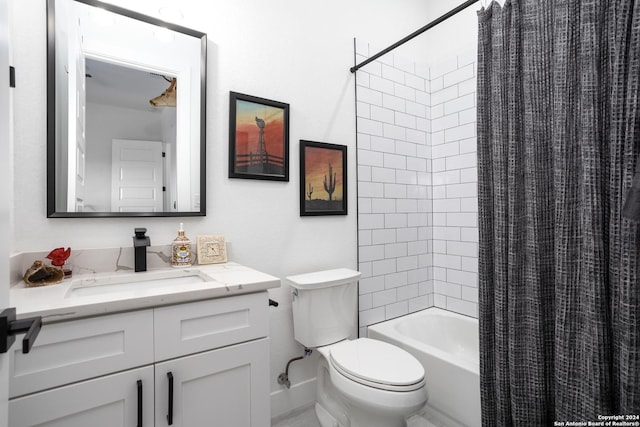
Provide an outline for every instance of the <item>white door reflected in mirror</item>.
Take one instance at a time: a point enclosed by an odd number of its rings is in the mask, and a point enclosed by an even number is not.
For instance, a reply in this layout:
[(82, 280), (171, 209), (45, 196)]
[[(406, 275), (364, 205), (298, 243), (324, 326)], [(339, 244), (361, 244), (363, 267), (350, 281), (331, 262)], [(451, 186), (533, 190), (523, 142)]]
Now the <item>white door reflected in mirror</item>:
[(112, 144), (111, 203), (111, 212), (161, 212), (164, 206), (163, 177), (163, 143), (158, 141), (136, 141), (115, 139)]

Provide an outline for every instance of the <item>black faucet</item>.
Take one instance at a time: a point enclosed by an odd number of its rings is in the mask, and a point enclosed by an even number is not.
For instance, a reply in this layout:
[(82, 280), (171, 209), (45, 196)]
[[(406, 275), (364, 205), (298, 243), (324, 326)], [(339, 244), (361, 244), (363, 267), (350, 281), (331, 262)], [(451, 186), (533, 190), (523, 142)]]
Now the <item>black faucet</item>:
[(135, 236), (133, 236), (134, 256), (135, 272), (147, 271), (146, 252), (146, 247), (150, 245), (150, 237), (146, 236), (147, 228), (134, 228)]

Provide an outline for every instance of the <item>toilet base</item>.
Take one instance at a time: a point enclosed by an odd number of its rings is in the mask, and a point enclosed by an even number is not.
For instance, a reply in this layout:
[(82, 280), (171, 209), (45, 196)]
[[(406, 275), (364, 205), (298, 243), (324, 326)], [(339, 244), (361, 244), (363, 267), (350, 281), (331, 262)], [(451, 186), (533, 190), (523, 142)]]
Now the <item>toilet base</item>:
[(338, 389), (331, 379), (330, 369), (324, 356), (319, 361), (317, 381), (317, 392), (316, 415), (322, 427), (407, 427), (407, 417), (412, 415), (422, 408), (427, 399), (425, 390), (423, 399), (418, 399), (420, 402), (414, 406), (410, 406), (402, 408), (376, 407), (368, 403), (348, 396)]
[(381, 417), (380, 414), (357, 413), (351, 412), (349, 415), (349, 420), (345, 421), (349, 424), (341, 423), (337, 420), (320, 404), (316, 403), (315, 408), (315, 412), (321, 427), (388, 427), (407, 427), (407, 419), (398, 420), (397, 417), (387, 418)]
[(315, 405), (315, 412), (321, 427), (340, 427), (340, 425), (336, 419), (321, 405), (317, 402)]

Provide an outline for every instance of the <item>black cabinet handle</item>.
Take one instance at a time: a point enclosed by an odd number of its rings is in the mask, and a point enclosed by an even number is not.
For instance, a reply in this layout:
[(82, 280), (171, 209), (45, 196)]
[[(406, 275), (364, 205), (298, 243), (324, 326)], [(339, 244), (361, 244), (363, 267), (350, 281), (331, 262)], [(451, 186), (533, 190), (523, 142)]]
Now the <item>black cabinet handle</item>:
[(167, 419), (168, 425), (173, 425), (173, 376), (171, 372), (168, 372), (167, 375), (169, 383), (168, 400), (168, 410)]
[(142, 380), (137, 380), (137, 399), (138, 403), (137, 420), (137, 427), (143, 427), (143, 391)]
[(22, 342), (22, 352), (25, 354), (29, 353), (41, 329), (42, 323), (41, 317), (39, 315), (38, 317), (30, 318), (16, 321), (12, 327), (11, 326), (11, 331), (15, 331), (17, 333), (22, 331), (27, 330)]
[(16, 308), (10, 308), (3, 310), (0, 314), (0, 353), (6, 353), (15, 340), (15, 334), (26, 333), (23, 339), (22, 353), (29, 353), (41, 329), (42, 321), (40, 316), (26, 319), (16, 320)]
[(272, 299), (269, 299), (269, 306), (271, 306), (278, 307), (279, 303), (276, 301)]

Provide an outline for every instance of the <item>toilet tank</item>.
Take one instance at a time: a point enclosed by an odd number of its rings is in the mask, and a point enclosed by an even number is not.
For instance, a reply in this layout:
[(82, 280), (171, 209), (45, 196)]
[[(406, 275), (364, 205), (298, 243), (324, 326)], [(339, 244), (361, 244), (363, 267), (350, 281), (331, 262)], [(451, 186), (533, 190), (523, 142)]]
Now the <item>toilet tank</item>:
[(361, 275), (359, 271), (343, 268), (290, 276), (284, 279), (291, 286), (294, 333), (295, 339), (303, 345), (310, 348), (327, 345), (347, 338), (353, 334), (357, 334), (357, 281)]

